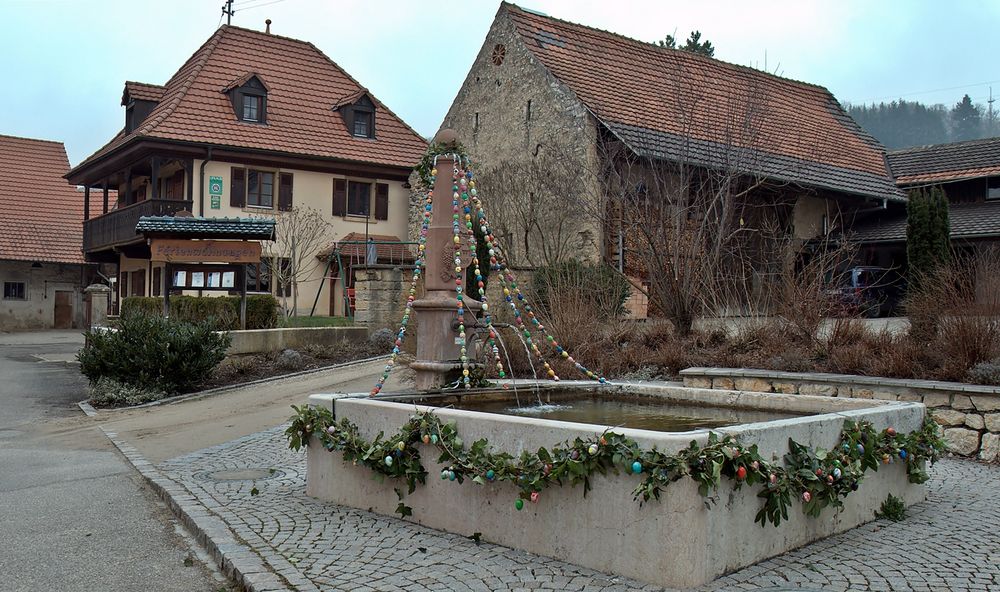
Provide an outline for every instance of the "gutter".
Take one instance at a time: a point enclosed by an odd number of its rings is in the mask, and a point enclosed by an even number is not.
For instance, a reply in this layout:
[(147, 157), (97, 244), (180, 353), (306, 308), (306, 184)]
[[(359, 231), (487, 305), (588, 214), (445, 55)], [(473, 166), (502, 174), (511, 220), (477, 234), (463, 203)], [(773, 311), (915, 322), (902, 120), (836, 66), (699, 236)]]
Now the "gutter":
[(887, 205), (888, 201), (885, 197), (881, 201), (881, 205), (869, 208), (867, 208), (855, 211), (854, 214), (856, 216), (860, 214), (864, 214), (879, 211), (883, 211), (887, 210)]
[(211, 161), (212, 157), (213, 146), (209, 145), (207, 148), (206, 156), (200, 167), (199, 180), (199, 215), (204, 218), (204, 196), (205, 174), (206, 165)]

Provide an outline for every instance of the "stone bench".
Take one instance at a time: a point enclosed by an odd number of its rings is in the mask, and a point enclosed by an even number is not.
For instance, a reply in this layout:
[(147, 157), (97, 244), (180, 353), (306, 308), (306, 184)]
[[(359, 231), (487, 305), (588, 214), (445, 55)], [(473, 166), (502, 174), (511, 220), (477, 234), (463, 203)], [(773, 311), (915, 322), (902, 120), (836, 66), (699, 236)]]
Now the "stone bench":
[(1000, 387), (940, 381), (900, 379), (840, 374), (804, 373), (740, 368), (715, 368), (695, 367), (683, 370), (679, 373), (686, 387), (822, 396), (921, 402), (931, 409), (934, 419), (941, 425), (949, 450), (953, 453), (992, 462), (1000, 461)]

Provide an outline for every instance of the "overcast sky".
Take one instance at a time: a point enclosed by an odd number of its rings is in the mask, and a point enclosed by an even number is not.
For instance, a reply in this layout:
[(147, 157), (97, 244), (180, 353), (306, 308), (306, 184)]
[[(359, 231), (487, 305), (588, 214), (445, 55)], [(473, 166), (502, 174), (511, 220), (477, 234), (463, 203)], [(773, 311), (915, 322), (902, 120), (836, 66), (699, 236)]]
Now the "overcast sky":
[[(985, 104), (991, 83), (999, 97), (1000, 2), (964, 0), (826, 0), (641, 1), (637, 0), (521, 0), (521, 5), (560, 18), (651, 42), (671, 33), (682, 39), (694, 28), (715, 44), (717, 59), (764, 68), (772, 72), (828, 87), (841, 101), (858, 103), (899, 98), (952, 105), (965, 93)], [(124, 116), (120, 101), (124, 80), (163, 84), (220, 24), (222, 0), (0, 0), (0, 77), (5, 85), (0, 97), (0, 133), (64, 141), (74, 165), (105, 143), (122, 127)], [(235, 0), (233, 24), (263, 30), (265, 18), (273, 19), (272, 32), (311, 41), (423, 135), (435, 133), (480, 47), (499, 5), (498, 0)]]

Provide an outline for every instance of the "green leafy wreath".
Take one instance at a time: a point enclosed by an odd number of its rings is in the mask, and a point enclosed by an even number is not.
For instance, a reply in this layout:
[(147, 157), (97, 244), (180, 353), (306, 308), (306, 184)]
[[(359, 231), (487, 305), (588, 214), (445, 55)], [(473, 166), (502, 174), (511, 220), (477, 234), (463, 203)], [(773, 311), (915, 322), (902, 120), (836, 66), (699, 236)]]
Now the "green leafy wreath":
[[(759, 485), (763, 505), (755, 517), (756, 523), (778, 525), (786, 519), (793, 498), (803, 501), (803, 512), (815, 518), (827, 507), (842, 508), (844, 498), (857, 489), (867, 471), (877, 471), (881, 463), (905, 462), (909, 482), (918, 484), (927, 481), (926, 460), (935, 463), (944, 447), (935, 423), (928, 416), (919, 430), (900, 435), (891, 427), (878, 433), (869, 422), (846, 420), (838, 444), (832, 450), (813, 449), (789, 439), (789, 450), (781, 463), (771, 463), (760, 456), (756, 445), (744, 446), (731, 436), (711, 432), (705, 446), (692, 441), (688, 447), (675, 454), (641, 448), (635, 440), (608, 430), (591, 440), (578, 438), (547, 449), (543, 447), (534, 452), (524, 451), (517, 457), (505, 452), (494, 452), (485, 438), (466, 447), (453, 421), (443, 422), (432, 412), (418, 412), (391, 437), (380, 432), (372, 442), (361, 437), (358, 426), (346, 419), (336, 422), (328, 409), (292, 406), (296, 413), (285, 433), (291, 449), (299, 450), (315, 437), (325, 450), (342, 452), (346, 461), (366, 466), (380, 478), (404, 479), (409, 494), (420, 484), (425, 484), (428, 474), (421, 461), (420, 443), (434, 447), (440, 452), (438, 463), (446, 466), (440, 478), (462, 483), (466, 478), (478, 484), (507, 481), (521, 489), (514, 506), (520, 511), (526, 499), (536, 503), (546, 487), (583, 484), (584, 497), (589, 490), (591, 475), (623, 472), (638, 475), (641, 480), (632, 493), (640, 504), (659, 497), (666, 486), (686, 476), (698, 482), (700, 495), (710, 499), (724, 475), (737, 488)], [(413, 510), (403, 503), (405, 495), (401, 488), (395, 489), (400, 501), (396, 511), (403, 516), (410, 516)]]

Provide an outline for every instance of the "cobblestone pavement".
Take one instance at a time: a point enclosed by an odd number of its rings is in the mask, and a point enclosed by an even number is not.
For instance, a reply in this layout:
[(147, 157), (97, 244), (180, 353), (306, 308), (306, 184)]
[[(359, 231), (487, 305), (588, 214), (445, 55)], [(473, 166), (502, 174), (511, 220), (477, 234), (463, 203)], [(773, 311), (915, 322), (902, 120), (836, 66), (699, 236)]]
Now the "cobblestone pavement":
[[(580, 590), (654, 590), (658, 588), (547, 558), (438, 531), (393, 518), (322, 503), (305, 496), (305, 455), (288, 450), (279, 427), (167, 461), (158, 466), (165, 476), (183, 486), (209, 512), (218, 516), (293, 588), (304, 592), (318, 590)], [(834, 591), (1000, 591), (1000, 468), (946, 458), (933, 467), (928, 500), (909, 509), (907, 520), (899, 523), (879, 521), (815, 543), (716, 580), (704, 590), (719, 591), (792, 586), (796, 589)]]

